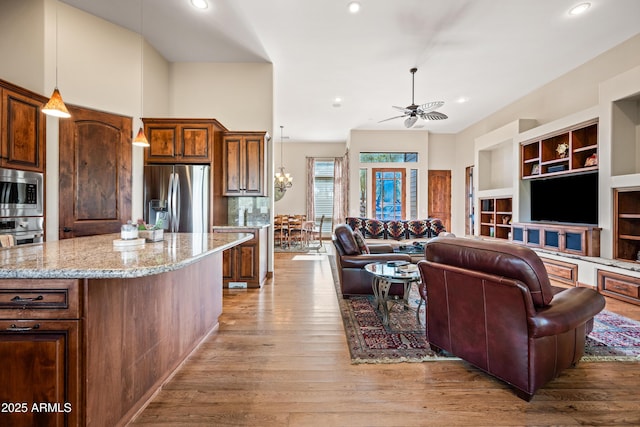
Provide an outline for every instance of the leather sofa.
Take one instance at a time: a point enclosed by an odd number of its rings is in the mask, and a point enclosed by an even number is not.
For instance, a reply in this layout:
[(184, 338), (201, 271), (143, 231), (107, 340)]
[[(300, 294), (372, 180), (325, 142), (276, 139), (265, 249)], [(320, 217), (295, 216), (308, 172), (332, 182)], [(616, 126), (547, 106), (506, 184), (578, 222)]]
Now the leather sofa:
[(565, 289), (552, 286), (542, 262), (535, 252), (526, 247), (510, 243), (451, 237), (436, 237), (425, 245), (425, 260), (417, 262), (422, 280), (420, 291), (427, 301), (426, 320), (427, 327), (426, 338), (434, 351), (445, 350), (511, 385), (522, 399), (529, 401), (537, 390), (556, 377), (565, 369), (573, 366), (583, 357), (586, 336), (593, 324), (593, 317), (605, 307), (604, 297), (590, 288), (578, 287)]
[[(368, 245), (362, 241), (358, 244), (354, 232), (348, 224), (336, 225), (332, 239), (336, 252), (336, 261), (341, 291), (344, 298), (350, 295), (373, 294), (372, 283), (374, 277), (363, 268), (367, 264), (376, 262), (399, 261), (411, 261), (410, 255), (393, 253), (392, 245), (384, 244)], [(403, 295), (404, 291), (402, 284), (393, 284), (390, 290), (389, 295)]]

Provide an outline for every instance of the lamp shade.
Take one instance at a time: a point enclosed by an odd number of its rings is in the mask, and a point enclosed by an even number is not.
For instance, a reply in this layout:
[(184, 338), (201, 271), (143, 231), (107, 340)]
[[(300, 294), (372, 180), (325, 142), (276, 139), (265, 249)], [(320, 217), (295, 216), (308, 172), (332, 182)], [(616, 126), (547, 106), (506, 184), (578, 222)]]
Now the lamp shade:
[(65, 105), (63, 100), (57, 87), (56, 86), (49, 100), (42, 109), (42, 113), (52, 116), (62, 118), (67, 118), (71, 117), (71, 116)]
[(143, 147), (149, 147), (150, 145), (144, 133), (144, 131), (142, 127), (141, 126), (138, 132), (138, 133), (132, 142), (133, 145)]

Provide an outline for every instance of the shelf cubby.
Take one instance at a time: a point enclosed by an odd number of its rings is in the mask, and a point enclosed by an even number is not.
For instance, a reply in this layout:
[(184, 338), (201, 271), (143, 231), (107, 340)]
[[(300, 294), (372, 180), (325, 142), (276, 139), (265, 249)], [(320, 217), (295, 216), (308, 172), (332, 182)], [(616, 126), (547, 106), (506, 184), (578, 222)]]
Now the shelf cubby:
[(509, 239), (511, 231), (512, 205), (512, 198), (507, 197), (503, 198), (484, 198), (480, 199), (480, 235), (483, 236), (504, 239)]

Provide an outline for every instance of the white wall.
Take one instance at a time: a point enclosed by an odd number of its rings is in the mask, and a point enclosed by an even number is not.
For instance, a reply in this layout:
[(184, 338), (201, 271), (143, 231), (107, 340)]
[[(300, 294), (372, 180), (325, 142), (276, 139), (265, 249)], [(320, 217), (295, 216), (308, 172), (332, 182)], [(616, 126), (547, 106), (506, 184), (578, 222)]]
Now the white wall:
[[(640, 34), (623, 43), (540, 88), (533, 88), (530, 94), (492, 114), (456, 135), (456, 151), (457, 165), (454, 175), (464, 174), (464, 168), (474, 164), (474, 140), (517, 119), (533, 119), (542, 124), (563, 118), (597, 105), (599, 101), (599, 84), (604, 82), (640, 64)], [(452, 232), (463, 235), (465, 218), (464, 211), (465, 194), (464, 179), (452, 179), (453, 194), (452, 203)], [(600, 144), (609, 144), (606, 140), (601, 140)]]
[(282, 145), (278, 128), (278, 133), (274, 137), (274, 165), (277, 171), (280, 165), (284, 166), (286, 172), (291, 174), (293, 178), (293, 185), (279, 201), (275, 202), (274, 209), (274, 214), (306, 214), (306, 157), (331, 158), (340, 157), (344, 156), (346, 149), (346, 143), (320, 143), (298, 142), (283, 140)]

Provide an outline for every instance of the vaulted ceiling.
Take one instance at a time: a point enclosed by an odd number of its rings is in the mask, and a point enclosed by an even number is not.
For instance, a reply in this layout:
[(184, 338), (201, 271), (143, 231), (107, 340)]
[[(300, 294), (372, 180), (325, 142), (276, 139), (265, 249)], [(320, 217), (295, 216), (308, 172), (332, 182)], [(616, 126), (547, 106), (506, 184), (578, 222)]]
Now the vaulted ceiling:
[(295, 141), (345, 141), (351, 129), (405, 129), (401, 119), (378, 123), (399, 113), (391, 107), (411, 105), (411, 67), (419, 68), (415, 76), (415, 100), (417, 104), (435, 101), (446, 102), (439, 110), (450, 118), (440, 121), (418, 121), (413, 129), (425, 129), (435, 133), (456, 133), (640, 32), (640, 0), (590, 0), (591, 8), (581, 16), (570, 16), (568, 11), (583, 0), (362, 0), (359, 13), (349, 13), (347, 0), (206, 0), (210, 6), (204, 10), (194, 9), (188, 0), (61, 0), (65, 3), (140, 33), (170, 62), (272, 62), (274, 70), (274, 129), (283, 124), (288, 136)]

